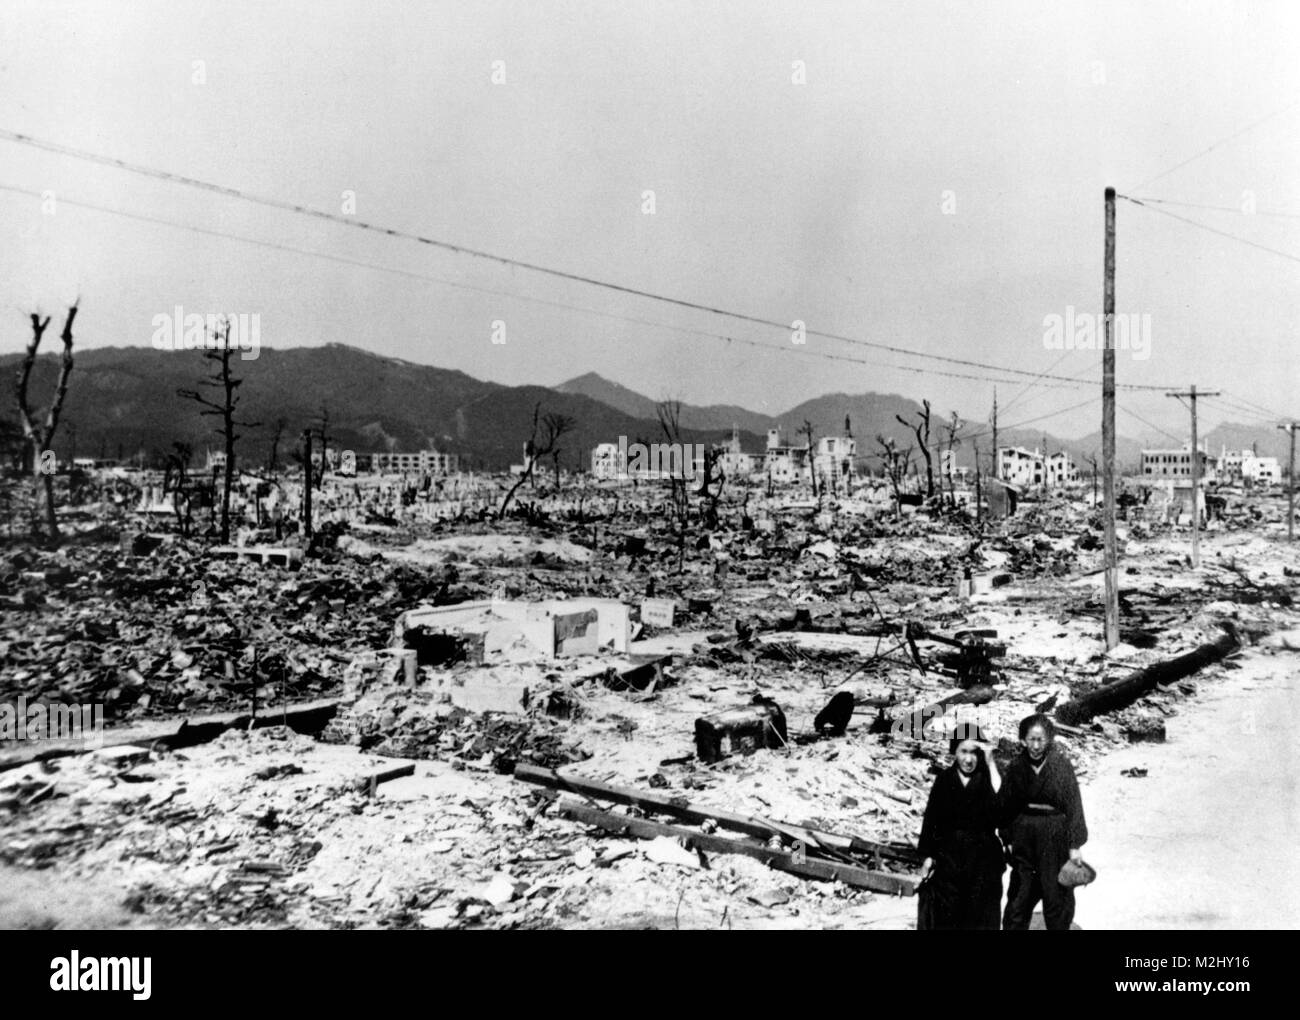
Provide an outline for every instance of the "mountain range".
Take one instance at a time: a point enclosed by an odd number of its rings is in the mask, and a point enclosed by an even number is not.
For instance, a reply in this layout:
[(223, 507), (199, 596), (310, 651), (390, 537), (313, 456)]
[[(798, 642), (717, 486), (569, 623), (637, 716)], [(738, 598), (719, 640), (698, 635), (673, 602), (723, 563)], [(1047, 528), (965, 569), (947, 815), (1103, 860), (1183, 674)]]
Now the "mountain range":
[[(589, 466), (591, 450), (600, 442), (665, 441), (656, 416), (657, 401), (591, 372), (556, 386), (509, 386), (477, 379), (464, 373), (379, 355), (352, 346), (331, 344), (311, 348), (261, 349), (258, 359), (234, 361), (241, 396), (239, 453), (246, 463), (266, 463), (277, 423), (282, 423), (279, 456), (284, 461), (305, 428), (319, 428), (326, 413), (330, 446), (364, 452), (434, 448), (459, 454), (464, 470), (500, 470), (521, 460), (535, 410), (572, 417), (573, 427), (560, 443), (563, 467)], [(200, 407), (177, 390), (197, 388), (212, 397), (217, 391), (198, 386), (212, 368), (199, 351), (161, 351), (150, 348), (106, 347), (74, 352), (76, 361), (55, 446), (58, 455), (158, 459), (180, 440), (198, 451), (221, 449), (217, 418), (200, 416)], [(680, 405), (681, 441), (711, 443), (728, 438), (736, 428), (745, 451), (761, 452), (769, 429), (780, 428), (783, 442), (800, 445), (805, 421), (812, 425), (814, 437), (842, 434), (847, 422), (869, 469), (879, 467), (877, 435), (893, 437), (902, 448), (915, 445), (915, 435), (895, 419), (917, 420), (920, 403), (898, 394), (827, 394), (802, 403), (775, 417), (728, 405)], [(1286, 435), (1272, 428), (1227, 424), (1206, 435), (1210, 450), (1257, 447), (1260, 453), (1286, 457)], [(999, 444), (1068, 450), (1084, 473), (1100, 447), (1099, 435), (1064, 441), (1042, 431), (1002, 430)], [(972, 464), (972, 449), (978, 444), (985, 466), (991, 446), (991, 431), (981, 422), (961, 429), (968, 437), (957, 449), (958, 464)], [(31, 381), (34, 404), (53, 391), (58, 363), (54, 353), (39, 358)], [(1120, 436), (1117, 441), (1117, 459), (1126, 470), (1137, 466), (1143, 445), (1172, 445), (1172, 440)], [(16, 403), (11, 397), (0, 402), (0, 422), (16, 422)], [(0, 356), (0, 372), (12, 379), (21, 355)], [(944, 434), (937, 410), (931, 425), (931, 444), (939, 444)]]

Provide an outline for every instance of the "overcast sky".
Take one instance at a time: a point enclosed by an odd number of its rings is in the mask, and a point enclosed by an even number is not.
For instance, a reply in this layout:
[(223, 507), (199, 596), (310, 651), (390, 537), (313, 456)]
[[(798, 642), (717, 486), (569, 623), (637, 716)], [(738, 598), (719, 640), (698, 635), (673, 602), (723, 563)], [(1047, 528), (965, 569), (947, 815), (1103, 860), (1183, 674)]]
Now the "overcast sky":
[[(1120, 382), (1217, 388), (1277, 413), (1300, 414), (1300, 104), (1300, 3), (695, 3), (470, 3), (5, 3), (0, 6), (0, 129), (339, 214), (353, 191), (353, 218), (621, 285), (816, 330), (979, 362), (1099, 380), (1099, 353), (1044, 349), (1045, 317), (1101, 310), (1104, 189), (1182, 203), (1159, 207), (1241, 239), (1227, 238), (1123, 201), (1118, 206), (1118, 311), (1151, 315), (1150, 358), (1118, 352)], [(915, 368), (997, 375), (816, 337), (797, 347), (788, 332), (579, 284), (0, 141), (0, 186), (56, 195), (53, 215), (33, 196), (0, 190), (0, 353), (21, 349), (31, 308), (54, 312), (80, 294), (79, 344), (148, 346), (154, 315), (173, 309), (260, 313), (262, 343), (282, 347), (340, 342), (509, 384), (555, 383), (592, 370), (656, 398), (743, 405), (774, 414), (823, 392), (896, 392), (985, 419), (994, 382), (917, 373)], [(1100, 427), (1099, 387), (1057, 388), (1000, 382), (1004, 419), (1074, 437)], [(1121, 393), (1120, 406), (1165, 429), (1186, 430), (1186, 411), (1159, 393)], [(74, 201), (283, 247), (276, 248), (77, 207)], [(1207, 401), (1205, 423), (1247, 418)], [(1148, 427), (1121, 412), (1119, 431), (1140, 436)], [(492, 344), (493, 320), (505, 322), (506, 344)]]

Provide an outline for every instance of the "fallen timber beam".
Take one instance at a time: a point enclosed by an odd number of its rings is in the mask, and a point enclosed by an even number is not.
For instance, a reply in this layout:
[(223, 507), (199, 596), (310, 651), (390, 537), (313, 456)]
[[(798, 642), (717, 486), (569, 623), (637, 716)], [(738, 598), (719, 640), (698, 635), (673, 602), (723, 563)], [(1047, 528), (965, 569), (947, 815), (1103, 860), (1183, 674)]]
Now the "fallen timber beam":
[(396, 779), (415, 775), (416, 767), (414, 762), (404, 764), (382, 769), (358, 780), (354, 784), (354, 788), (359, 792), (367, 793), (371, 796), (375, 795), (380, 784)]
[(914, 895), (918, 881), (912, 878), (804, 856), (796, 852), (772, 849), (760, 843), (708, 834), (646, 819), (634, 818), (599, 809), (565, 798), (556, 809), (562, 816), (618, 834), (625, 834), (644, 839), (652, 839), (664, 836), (681, 840), (686, 847), (716, 853), (734, 853), (754, 858), (775, 869), (808, 878), (842, 882), (849, 886), (899, 895)]
[(636, 807), (646, 811), (665, 814), (696, 824), (712, 820), (720, 827), (765, 839), (777, 834), (800, 841), (815, 852), (819, 847), (842, 854), (855, 853), (872, 855), (878, 861), (887, 858), (909, 865), (920, 864), (921, 858), (914, 849), (869, 841), (855, 836), (832, 833), (801, 826), (690, 804), (680, 797), (656, 792), (631, 790), (580, 777), (564, 776), (553, 770), (520, 763), (515, 767), (514, 777), (519, 780), (596, 799)]
[(1224, 658), (1241, 646), (1234, 628), (1229, 625), (1222, 636), (1177, 657), (1142, 668), (1125, 678), (1105, 685), (1060, 705), (1055, 712), (1055, 719), (1070, 725), (1079, 725), (1098, 715), (1124, 707), (1159, 685), (1168, 685), (1186, 677), (1207, 666)]
[(155, 744), (172, 750), (208, 742), (230, 728), (284, 725), (306, 732), (321, 729), (337, 710), (338, 702), (335, 698), (263, 708), (254, 713), (234, 712), (180, 719), (175, 717), (118, 729), (104, 729), (102, 742), (92, 737), (81, 739), (50, 739), (18, 742), (21, 746), (0, 747), (0, 772), (39, 761), (93, 751), (102, 748), (130, 745), (150, 746)]

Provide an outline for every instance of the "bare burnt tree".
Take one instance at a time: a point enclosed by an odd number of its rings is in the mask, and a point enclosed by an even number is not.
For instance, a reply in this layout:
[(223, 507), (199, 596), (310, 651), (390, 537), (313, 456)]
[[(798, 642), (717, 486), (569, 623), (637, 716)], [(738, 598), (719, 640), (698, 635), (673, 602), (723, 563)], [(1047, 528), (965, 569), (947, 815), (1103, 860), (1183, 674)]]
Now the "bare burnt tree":
[(178, 395), (194, 401), (201, 406), (201, 416), (215, 416), (221, 419), (220, 427), (213, 430), (223, 437), (225, 460), (221, 500), (220, 537), (223, 542), (229, 541), (230, 523), (230, 498), (233, 487), (235, 464), (235, 446), (240, 434), (236, 432), (236, 427), (257, 428), (261, 423), (236, 420), (235, 414), (240, 400), (238, 390), (243, 380), (235, 378), (231, 372), (231, 361), (237, 350), (232, 348), (229, 342), (231, 326), (228, 321), (224, 326), (224, 332), (216, 348), (204, 350), (204, 358), (212, 364), (209, 379), (201, 380), (200, 385), (220, 391), (220, 400), (211, 399), (198, 390), (178, 389)]
[[(571, 416), (552, 412), (542, 415), (540, 402), (534, 408), (530, 437), (525, 446), (525, 466), (518, 478), (508, 491), (497, 513), (498, 519), (503, 518), (520, 487), (533, 479), (536, 462), (558, 451), (560, 439), (574, 428), (576, 421)], [(539, 429), (542, 435), (538, 439)]]
[(572, 431), (576, 423), (574, 417), (554, 412), (550, 412), (542, 416), (542, 440), (538, 457), (550, 455), (553, 460), (555, 471), (555, 482), (558, 490), (559, 484), (559, 456), (561, 452), (559, 441), (566, 434)]
[(894, 496), (896, 517), (901, 515), (901, 485), (906, 476), (911, 458), (911, 447), (900, 453), (893, 438), (878, 434), (877, 441), (882, 451), (882, 459), (886, 476), (889, 479)]
[(946, 436), (946, 473), (948, 478), (949, 495), (955, 505), (955, 474), (956, 468), (954, 452), (955, 448), (961, 445), (961, 439), (957, 434), (963, 424), (957, 412), (953, 411), (949, 420), (943, 424)]
[(187, 536), (189, 532), (191, 494), (189, 487), (188, 469), (192, 458), (192, 444), (176, 441), (173, 444), (173, 451), (167, 455), (163, 489), (164, 494), (171, 493), (174, 512), (176, 516), (178, 528), (182, 536)]
[(805, 418), (801, 432), (806, 438), (806, 458), (808, 463), (810, 476), (812, 483), (812, 491), (814, 498), (818, 498), (818, 484), (816, 468), (816, 461), (814, 451), (814, 428), (809, 420)]
[[(690, 519), (690, 491), (687, 478), (686, 447), (681, 441), (682, 434), (680, 422), (681, 401), (667, 398), (656, 405), (656, 415), (662, 433), (667, 441), (669, 462), (668, 477), (670, 488), (670, 509), (677, 536), (679, 572), (683, 569), (686, 535)], [(647, 448), (654, 451), (655, 443)], [(658, 462), (662, 467), (662, 457)]]
[(932, 457), (929, 449), (930, 437), (931, 407), (929, 400), (923, 400), (923, 410), (916, 412), (920, 419), (919, 423), (912, 423), (900, 415), (896, 415), (897, 422), (913, 430), (916, 436), (918, 446), (925, 461), (927, 489), (927, 499), (934, 496), (934, 484), (932, 462)]
[[(706, 527), (716, 529), (718, 522), (718, 505), (726, 478), (721, 462), (722, 450), (714, 448), (707, 448), (703, 456), (701, 482), (695, 494), (703, 501), (703, 516)], [(715, 482), (718, 488), (712, 489)]]
[(75, 302), (68, 310), (61, 335), (63, 347), (59, 374), (43, 425), (36, 422), (37, 416), (29, 402), (29, 383), (43, 334), (50, 321), (49, 315), (43, 319), (34, 312), (30, 317), (33, 335), (27, 346), (17, 373), (16, 395), (25, 442), (24, 455), (32, 472), (34, 494), (33, 531), (39, 533), (40, 509), (43, 502), (47, 542), (56, 545), (59, 539), (55, 504), (54, 483), (50, 452), (66, 395), (73, 364), (73, 325), (79, 307)]
[(327, 457), (329, 436), (328, 431), (330, 416), (327, 405), (322, 404), (320, 413), (318, 417), (318, 433), (321, 442), (320, 463), (319, 471), (316, 475), (316, 487), (320, 488), (323, 483), (323, 478), (328, 469), (328, 461)]
[(288, 421), (283, 417), (278, 417), (272, 427), (271, 434), (271, 442), (267, 467), (268, 473), (274, 475), (278, 469), (278, 457), (279, 447)]

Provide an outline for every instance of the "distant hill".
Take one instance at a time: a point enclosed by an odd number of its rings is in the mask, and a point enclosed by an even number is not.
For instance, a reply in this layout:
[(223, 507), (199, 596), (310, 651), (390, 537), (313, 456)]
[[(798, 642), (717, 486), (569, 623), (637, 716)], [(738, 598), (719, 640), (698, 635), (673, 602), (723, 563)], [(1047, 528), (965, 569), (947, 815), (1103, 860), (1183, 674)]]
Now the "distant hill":
[[(558, 392), (584, 395), (633, 417), (648, 420), (656, 420), (658, 402), (594, 373), (587, 373), (553, 387)], [(763, 437), (770, 426), (767, 416), (733, 405), (711, 405), (703, 407), (682, 403), (680, 421), (683, 427), (702, 430), (724, 430), (729, 433), (734, 427)]]
[(1285, 471), (1289, 455), (1289, 439), (1287, 433), (1272, 426), (1249, 426), (1227, 423), (1210, 430), (1203, 438), (1210, 456), (1218, 457), (1224, 449), (1237, 451), (1254, 449), (1258, 456), (1275, 456)]
[[(577, 424), (561, 444), (561, 463), (567, 468), (589, 465), (592, 447), (625, 435), (630, 440), (663, 441), (657, 421), (623, 413), (586, 396), (536, 386), (510, 387), (478, 380), (464, 373), (385, 357), (343, 344), (285, 349), (262, 348), (257, 360), (235, 360), (235, 375), (242, 380), (239, 419), (255, 424), (240, 429), (239, 453), (248, 465), (267, 461), (275, 422), (284, 419), (279, 458), (285, 461), (306, 427), (318, 428), (323, 408), (328, 410), (330, 446), (364, 452), (436, 448), (461, 455), (464, 469), (499, 470), (522, 460), (523, 443), (529, 438), (534, 407), (571, 416)], [(196, 389), (210, 367), (198, 351), (160, 351), (149, 348), (97, 348), (75, 352), (75, 365), (54, 450), (61, 457), (77, 456), (132, 457), (142, 451), (147, 458), (166, 454), (176, 440), (192, 444), (199, 462), (206, 450), (221, 448), (215, 418), (200, 416), (197, 404), (176, 394), (179, 388)], [(31, 386), (34, 400), (47, 400), (57, 376), (57, 359), (51, 354), (39, 358)], [(722, 430), (683, 429), (683, 441), (709, 443), (725, 438)], [(21, 355), (0, 356), (0, 375), (10, 379)], [(0, 419), (16, 420), (11, 397), (0, 401)], [(758, 448), (763, 440), (751, 433), (742, 437), (748, 448)]]
[[(263, 347), (257, 360), (236, 360), (236, 375), (242, 379), (239, 418), (253, 424), (240, 429), (239, 451), (246, 464), (261, 465), (268, 459), (274, 425), (283, 418), (280, 458), (285, 461), (306, 427), (318, 428), (323, 408), (328, 409), (330, 446), (363, 452), (435, 448), (459, 454), (466, 470), (500, 470), (520, 461), (535, 407), (573, 417), (576, 426), (562, 443), (561, 463), (568, 469), (589, 466), (591, 450), (600, 442), (663, 441), (653, 400), (591, 372), (552, 389), (540, 386), (511, 387), (479, 380), (464, 373), (377, 355), (354, 347), (332, 344), (320, 347), (281, 349)], [(197, 405), (177, 394), (178, 388), (195, 388), (209, 369), (199, 351), (158, 351), (151, 348), (97, 348), (75, 352), (75, 366), (55, 450), (62, 457), (82, 456), (161, 458), (176, 440), (191, 443), (200, 463), (206, 450), (221, 448), (213, 417), (201, 417)], [(764, 449), (767, 429), (780, 428), (785, 444), (801, 444), (804, 420), (811, 422), (815, 437), (841, 434), (847, 417), (866, 469), (879, 469), (877, 434), (893, 437), (902, 449), (916, 444), (914, 434), (896, 421), (895, 414), (914, 421), (920, 404), (896, 394), (829, 394), (804, 402), (777, 417), (726, 406), (682, 407), (683, 440), (710, 444), (730, 437), (733, 423), (740, 424), (742, 447), (754, 453)], [(1223, 425), (1207, 434), (1212, 454), (1223, 446), (1286, 457), (1286, 434), (1273, 428)], [(1049, 450), (1068, 449), (1083, 472), (1089, 455), (1101, 448), (1099, 434), (1072, 441), (1045, 435)], [(58, 368), (55, 354), (41, 357), (33, 375), (32, 392), (38, 403), (52, 391)], [(986, 459), (991, 448), (990, 432), (982, 423), (958, 449), (958, 463), (971, 465), (976, 443)], [(1122, 469), (1137, 469), (1143, 442), (1120, 436), (1116, 445)], [(1007, 430), (998, 436), (1003, 445), (1043, 446), (1042, 431)], [(0, 422), (17, 420), (12, 396), (0, 391)], [(0, 356), (0, 377), (11, 379), (21, 355)], [(937, 411), (931, 426), (931, 444), (942, 441), (942, 421)]]

